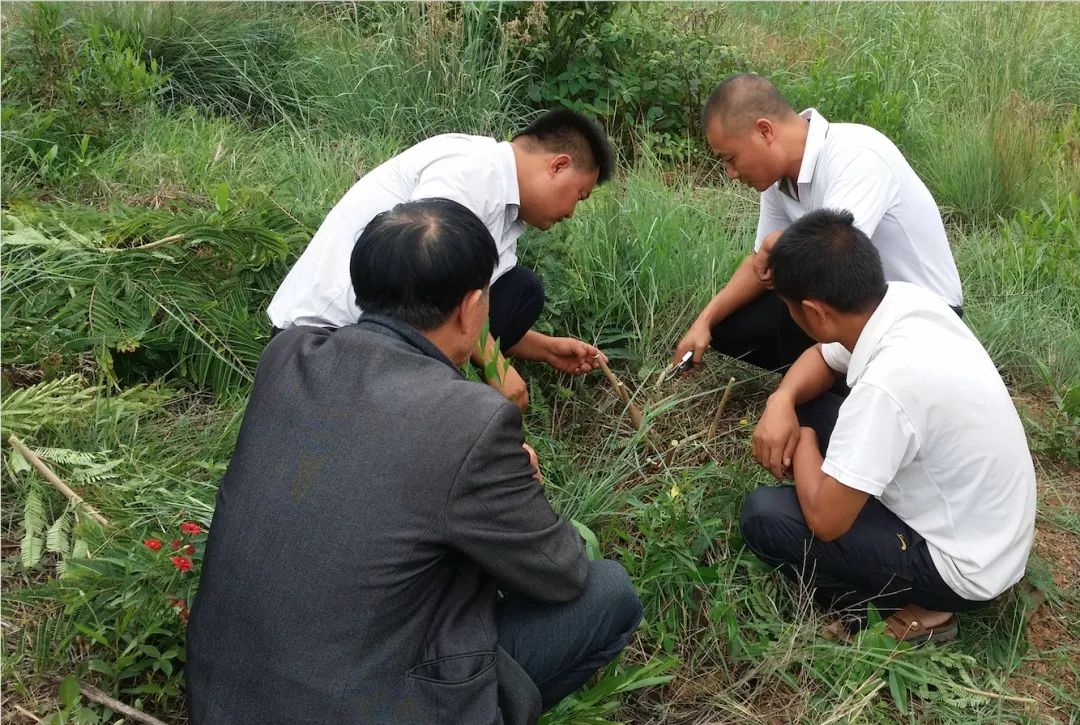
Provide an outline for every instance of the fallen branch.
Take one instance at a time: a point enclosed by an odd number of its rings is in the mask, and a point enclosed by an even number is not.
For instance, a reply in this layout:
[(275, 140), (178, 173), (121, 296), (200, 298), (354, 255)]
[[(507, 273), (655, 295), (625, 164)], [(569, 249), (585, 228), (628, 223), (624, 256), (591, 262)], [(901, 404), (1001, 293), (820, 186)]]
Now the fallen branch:
[(8, 440), (23, 457), (28, 462), (55, 488), (65, 495), (74, 504), (80, 505), (85, 509), (86, 513), (96, 520), (103, 526), (109, 526), (109, 521), (95, 509), (61, 479), (32, 451), (15, 435), (11, 434)]
[(644, 422), (644, 417), (640, 408), (632, 402), (624, 384), (610, 369), (604, 359), (599, 359), (600, 366), (606, 378), (615, 390), (617, 395), (627, 408), (630, 417), (633, 424), (636, 429), (641, 429)]
[(711, 424), (706, 435), (707, 440), (712, 440), (715, 438), (721, 419), (732, 392), (733, 387), (736, 381), (735, 377), (730, 377), (722, 397)]

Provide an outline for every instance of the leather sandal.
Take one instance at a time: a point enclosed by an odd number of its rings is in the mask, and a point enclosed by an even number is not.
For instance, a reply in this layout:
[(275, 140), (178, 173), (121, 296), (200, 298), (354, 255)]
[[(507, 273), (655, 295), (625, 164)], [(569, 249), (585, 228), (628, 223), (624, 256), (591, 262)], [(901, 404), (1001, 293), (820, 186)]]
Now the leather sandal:
[(919, 618), (909, 607), (905, 606), (890, 616), (885, 621), (885, 632), (896, 640), (917, 644), (925, 642), (943, 643), (955, 640), (958, 634), (958, 625), (956, 615), (951, 615), (943, 624), (933, 627), (926, 627)]

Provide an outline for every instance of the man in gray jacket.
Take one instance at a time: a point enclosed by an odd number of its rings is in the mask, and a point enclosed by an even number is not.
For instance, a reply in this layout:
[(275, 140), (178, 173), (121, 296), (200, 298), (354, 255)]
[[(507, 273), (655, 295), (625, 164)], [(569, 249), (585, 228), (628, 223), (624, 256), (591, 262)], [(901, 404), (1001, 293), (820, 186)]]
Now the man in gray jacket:
[(523, 442), (519, 410), (490, 387), (465, 380), (459, 369), (475, 348), (488, 314), (488, 282), (499, 256), (490, 233), (470, 211), (453, 201), (429, 199), (403, 204), (374, 218), (358, 241), (349, 266), (364, 314), (357, 323), (333, 331), (301, 326), (281, 332), (264, 351), (233, 457), (219, 491), (202, 576), (188, 631), (187, 682), (191, 723), (486, 723), (532, 722), (625, 648), (641, 616), (641, 606), (624, 570), (615, 561), (588, 561), (575, 528), (554, 512), (542, 493), (535, 455)]

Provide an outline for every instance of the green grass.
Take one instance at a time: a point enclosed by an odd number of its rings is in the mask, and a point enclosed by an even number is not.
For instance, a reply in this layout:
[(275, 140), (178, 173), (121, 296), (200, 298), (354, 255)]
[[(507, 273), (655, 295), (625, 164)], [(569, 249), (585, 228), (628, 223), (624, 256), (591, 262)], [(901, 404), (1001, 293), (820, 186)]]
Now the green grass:
[[(525, 430), (544, 467), (547, 493), (558, 511), (592, 528), (605, 555), (624, 563), (642, 595), (647, 617), (619, 667), (549, 715), (548, 723), (643, 722), (963, 722), (1070, 721), (1080, 709), (1080, 576), (1075, 575), (1080, 414), (1080, 182), (1080, 11), (1067, 5), (649, 5), (643, 13), (682, 13), (666, 25), (709, 35), (754, 69), (772, 74), (799, 105), (818, 105), (830, 118), (874, 123), (897, 138), (949, 213), (949, 231), (966, 292), (966, 321), (984, 343), (1017, 396), (1040, 467), (1040, 540), (1027, 577), (1035, 592), (1019, 591), (988, 611), (962, 616), (961, 642), (949, 647), (897, 648), (873, 627), (853, 646), (826, 642), (806, 593), (780, 579), (744, 550), (735, 521), (745, 493), (770, 480), (747, 453), (751, 430), (776, 377), (712, 355), (702, 375), (656, 385), (656, 375), (688, 323), (749, 249), (756, 220), (757, 194), (721, 180), (707, 158), (669, 166), (642, 152), (563, 225), (521, 239), (521, 257), (542, 275), (550, 297), (540, 327), (597, 342), (645, 410), (657, 451), (630, 428), (622, 405), (600, 376), (571, 380), (526, 363), (531, 403)], [(142, 545), (145, 538), (173, 539), (182, 520), (209, 522), (217, 483), (232, 452), (250, 378), (268, 330), (262, 311), (285, 270), (327, 211), (358, 176), (418, 138), (449, 129), (503, 136), (533, 112), (519, 93), (531, 76), (504, 31), (513, 6), (147, 5), (5, 7), (2, 294), (3, 432), (18, 434), (115, 525), (102, 531), (26, 467), (5, 443), (2, 516), (4, 700), (57, 720), (84, 708), (81, 722), (111, 721), (98, 705), (64, 702), (49, 676), (73, 673), (166, 720), (182, 710), (182, 624), (169, 598), (190, 598), (196, 582)], [(737, 381), (714, 440), (703, 438), (729, 377)], [(159, 61), (156, 79), (131, 69), (128, 46)]]

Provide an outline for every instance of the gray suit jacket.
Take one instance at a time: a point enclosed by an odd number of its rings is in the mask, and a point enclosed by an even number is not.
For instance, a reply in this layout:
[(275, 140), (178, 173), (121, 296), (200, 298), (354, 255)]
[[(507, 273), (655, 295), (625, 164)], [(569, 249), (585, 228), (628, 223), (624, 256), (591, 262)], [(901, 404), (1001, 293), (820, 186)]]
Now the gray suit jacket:
[(517, 409), (488, 386), (465, 380), (458, 369), (415, 329), (389, 318), (365, 315), (358, 324), (331, 331), (304, 326), (278, 334), (263, 353), (234, 454), (220, 487), (198, 592), (189, 624), (186, 675), (191, 723), (445, 723), (454, 725), (536, 721), (540, 695), (524, 671), (498, 648), (495, 613), (497, 587), (553, 603), (574, 599), (583, 587), (588, 565), (578, 533), (551, 508), (531, 474)]

